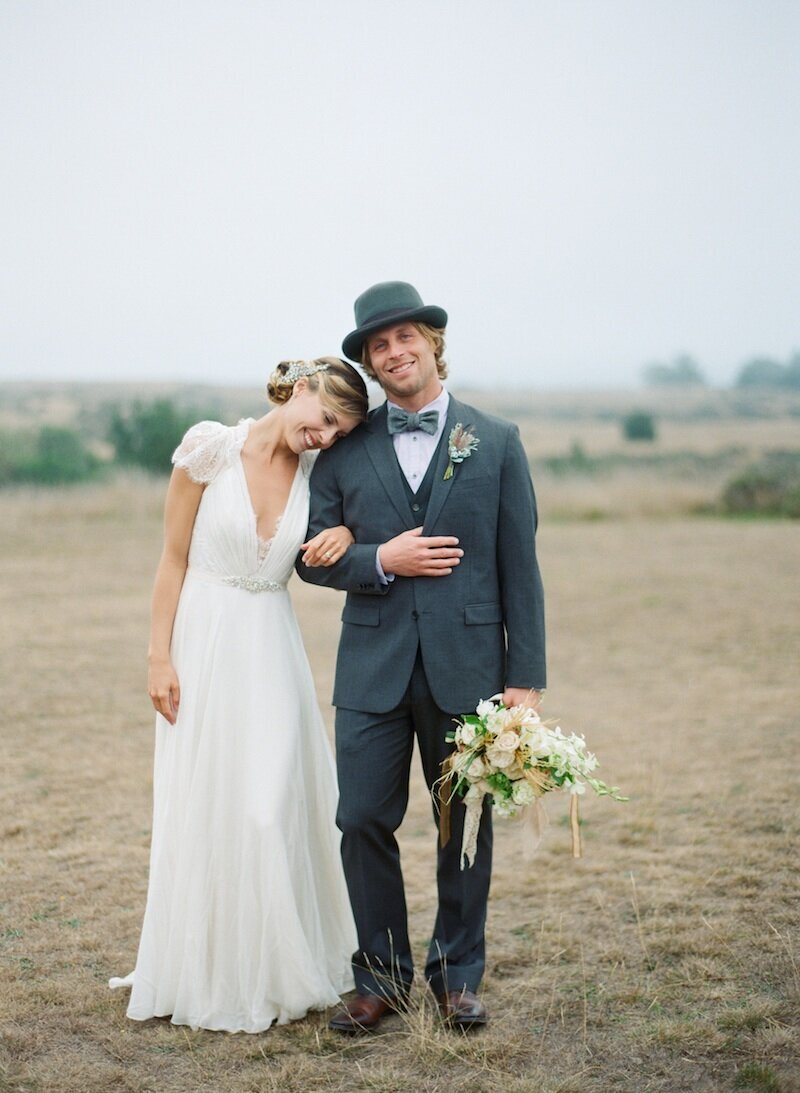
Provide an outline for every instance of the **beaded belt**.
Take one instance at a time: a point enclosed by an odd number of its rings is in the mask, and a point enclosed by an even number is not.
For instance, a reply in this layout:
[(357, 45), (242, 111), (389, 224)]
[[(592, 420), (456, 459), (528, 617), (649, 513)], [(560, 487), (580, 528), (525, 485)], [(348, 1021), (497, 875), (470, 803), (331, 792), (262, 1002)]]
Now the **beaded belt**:
[(254, 575), (240, 576), (224, 576), (197, 569), (193, 567), (188, 567), (187, 574), (208, 582), (243, 589), (252, 593), (285, 591), (287, 586), (271, 579), (263, 578)]

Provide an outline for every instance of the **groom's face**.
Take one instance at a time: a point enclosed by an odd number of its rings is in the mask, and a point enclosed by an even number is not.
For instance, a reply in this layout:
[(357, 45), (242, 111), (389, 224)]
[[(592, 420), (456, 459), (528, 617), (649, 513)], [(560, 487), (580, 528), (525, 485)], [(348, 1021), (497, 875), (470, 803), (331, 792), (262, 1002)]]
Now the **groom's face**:
[(386, 393), (393, 401), (409, 410), (416, 410), (436, 398), (441, 388), (434, 351), (431, 345), (413, 323), (403, 323), (378, 331), (370, 336), (367, 341), (369, 360), (377, 380)]

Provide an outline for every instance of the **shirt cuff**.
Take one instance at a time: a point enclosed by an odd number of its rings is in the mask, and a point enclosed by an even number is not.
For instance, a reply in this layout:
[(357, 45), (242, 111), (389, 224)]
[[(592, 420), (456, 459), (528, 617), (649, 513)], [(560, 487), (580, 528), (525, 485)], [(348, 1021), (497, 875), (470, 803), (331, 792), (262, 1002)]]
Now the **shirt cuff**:
[(376, 564), (376, 570), (380, 583), (385, 586), (393, 582), (395, 578), (395, 574), (387, 574), (385, 573), (381, 564), (379, 555), (380, 547), (377, 547), (375, 560)]

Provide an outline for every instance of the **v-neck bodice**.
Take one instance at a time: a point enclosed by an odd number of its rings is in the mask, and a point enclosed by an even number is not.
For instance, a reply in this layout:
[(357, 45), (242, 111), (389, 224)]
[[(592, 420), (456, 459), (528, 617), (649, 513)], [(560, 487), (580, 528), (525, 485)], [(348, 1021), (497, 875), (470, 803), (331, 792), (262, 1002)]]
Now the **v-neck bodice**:
[[(248, 419), (232, 427), (211, 423), (202, 423), (208, 434), (201, 443), (215, 452), (204, 456), (194, 448), (191, 455), (196, 464), (202, 464), (207, 479), (195, 522), (189, 554), (189, 568), (223, 578), (255, 576), (283, 586), (290, 577), (298, 550), (304, 538), (308, 520), (308, 479), (313, 463), (312, 453), (302, 453), (291, 486), (285, 509), (277, 521), (275, 533), (269, 540), (258, 539), (257, 521), (241, 459), (241, 450), (253, 420)], [(175, 464), (182, 465), (178, 448)]]
[[(285, 506), (274, 521), (273, 534), (269, 537), (265, 537), (259, 534), (258, 524), (259, 518), (248, 479), (247, 472), (242, 455), (243, 447), (253, 423), (253, 419), (245, 419), (240, 425), (246, 424), (247, 428), (238, 451), (238, 460), (241, 470), (245, 495), (255, 523), (256, 538), (261, 547), (270, 545), (276, 536), (287, 507)], [(298, 457), (298, 465), (295, 470), (287, 497), (287, 504), (297, 476), (301, 472), (300, 461)]]
[(260, 564), (264, 562), (275, 540), (283, 518), (284, 513), (281, 513), (278, 517), (275, 524), (275, 534), (267, 540), (257, 534), (258, 558)]

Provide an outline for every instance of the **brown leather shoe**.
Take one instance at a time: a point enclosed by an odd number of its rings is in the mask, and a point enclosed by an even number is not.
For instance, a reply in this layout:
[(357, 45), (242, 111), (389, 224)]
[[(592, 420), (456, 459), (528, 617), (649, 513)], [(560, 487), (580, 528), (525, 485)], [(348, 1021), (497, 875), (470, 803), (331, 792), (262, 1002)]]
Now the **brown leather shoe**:
[(397, 1007), (396, 1003), (377, 995), (364, 995), (358, 994), (345, 1003), (344, 1007), (335, 1013), (328, 1023), (329, 1029), (343, 1033), (357, 1033), (375, 1030), (387, 1013), (396, 1011)]
[(464, 1029), (485, 1025), (488, 1021), (488, 1014), (484, 1005), (474, 993), (465, 989), (460, 991), (451, 991), (438, 995), (437, 999), (440, 1015), (449, 1025)]

